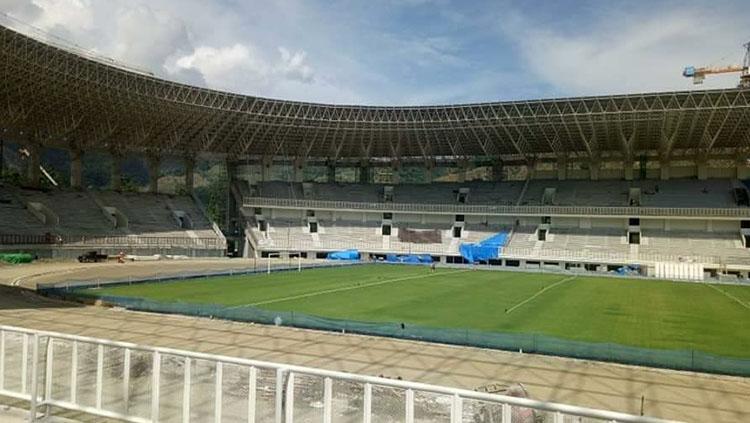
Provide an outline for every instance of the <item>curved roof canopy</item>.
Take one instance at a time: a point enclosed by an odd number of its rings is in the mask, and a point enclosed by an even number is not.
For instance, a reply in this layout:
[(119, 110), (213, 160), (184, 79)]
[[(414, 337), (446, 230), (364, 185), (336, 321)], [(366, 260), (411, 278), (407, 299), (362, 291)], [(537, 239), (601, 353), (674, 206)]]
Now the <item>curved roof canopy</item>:
[(47, 145), (88, 149), (101, 148), (123, 152), (183, 154), (218, 153), (232, 157), (273, 156), (339, 159), (345, 158), (462, 157), (482, 156), (516, 159), (570, 154), (593, 157), (608, 153), (632, 158), (644, 151), (664, 155), (679, 151), (709, 152), (729, 148), (733, 150), (750, 147), (750, 90), (732, 89), (535, 100), (458, 105), (410, 107), (388, 107), (327, 105), (269, 99), (211, 90), (164, 80), (58, 46), (53, 46), (0, 25), (0, 128), (8, 137), (21, 134)]

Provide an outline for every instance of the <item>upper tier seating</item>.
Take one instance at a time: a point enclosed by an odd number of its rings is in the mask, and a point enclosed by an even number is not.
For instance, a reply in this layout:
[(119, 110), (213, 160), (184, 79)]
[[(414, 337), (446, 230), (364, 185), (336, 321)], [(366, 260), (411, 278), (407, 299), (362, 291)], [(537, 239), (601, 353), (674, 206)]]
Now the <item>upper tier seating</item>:
[(700, 180), (694, 180), (644, 181), (640, 183), (641, 191), (641, 205), (648, 207), (737, 207), (732, 194), (733, 182), (727, 179)]
[(555, 195), (551, 205), (564, 206), (577, 206), (590, 205), (620, 207), (627, 205), (629, 187), (633, 186), (632, 182), (615, 180), (607, 181), (557, 181), (531, 180), (525, 194), (519, 205), (530, 205), (537, 206), (542, 205), (545, 188), (555, 188)]
[(260, 185), (260, 196), (267, 197), (276, 197), (296, 199), (300, 199), (304, 198), (303, 194), (302, 185), (276, 181), (270, 181)]
[[(565, 206), (600, 206), (623, 207), (629, 206), (629, 192), (631, 188), (640, 188), (640, 201), (642, 207), (672, 207), (737, 208), (732, 189), (737, 186), (744, 188), (738, 181), (727, 179), (696, 180), (692, 179), (673, 179), (664, 181), (635, 181), (613, 180), (586, 181), (580, 180), (530, 180), (524, 193), (524, 182), (513, 181), (505, 182), (481, 182), (414, 184), (393, 185), (393, 202), (419, 204), (459, 204), (457, 199), (460, 188), (468, 188), (467, 205), (522, 205), (542, 206), (545, 189), (552, 188), (555, 193), (550, 205)], [(304, 197), (302, 183), (276, 182), (264, 182), (259, 184), (261, 197), (375, 203), (384, 201), (383, 195), (384, 185), (347, 183), (313, 183), (310, 196)]]

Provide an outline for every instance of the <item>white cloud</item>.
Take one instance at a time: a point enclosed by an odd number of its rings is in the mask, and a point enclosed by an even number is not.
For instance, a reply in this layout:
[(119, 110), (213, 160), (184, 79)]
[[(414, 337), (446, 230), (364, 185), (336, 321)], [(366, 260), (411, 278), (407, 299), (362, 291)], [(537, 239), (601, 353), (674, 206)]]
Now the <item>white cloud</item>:
[(297, 51), (292, 53), (287, 49), (283, 47), (279, 47), (279, 52), (281, 56), (281, 60), (276, 68), (281, 74), (290, 79), (308, 83), (313, 81), (314, 71), (306, 62), (306, 53), (303, 51)]
[(43, 12), (42, 8), (27, 0), (0, 0), (0, 10), (15, 17), (27, 22), (38, 19)]
[[(702, 66), (717, 58), (717, 52), (735, 51), (735, 57), (729, 56), (728, 61), (739, 61), (741, 53), (737, 34), (743, 34), (740, 22), (725, 18), (719, 19), (701, 10), (679, 8), (665, 13), (645, 13), (638, 15), (614, 12), (592, 27), (584, 27), (577, 33), (550, 30), (536, 25), (530, 20), (522, 16), (504, 20), (502, 25), (505, 35), (516, 41), (531, 72), (557, 89), (559, 95), (571, 95), (680, 90), (693, 88), (692, 82), (680, 75), (683, 67), (689, 65)], [(705, 81), (704, 88), (736, 86), (738, 75), (712, 76)]]
[(175, 63), (177, 69), (195, 70), (205, 77), (208, 86), (224, 89), (229, 89), (243, 82), (255, 85), (267, 83), (269, 72), (268, 65), (252, 50), (243, 44), (236, 44), (229, 46), (216, 48), (203, 46), (195, 49), (192, 53), (178, 58)]
[(422, 67), (439, 66), (445, 65), (458, 67), (467, 65), (467, 61), (460, 56), (460, 47), (455, 40), (447, 37), (426, 37), (406, 39), (391, 37), (390, 41), (395, 47), (398, 53), (404, 57), (406, 63), (414, 63)]
[(115, 24), (112, 29), (113, 39), (111, 54), (120, 60), (137, 65), (152, 67), (157, 72), (161, 73), (169, 57), (184, 52), (191, 51), (193, 47), (189, 38), (187, 29), (181, 20), (167, 13), (142, 5), (137, 5), (132, 7), (123, 7), (117, 9)]
[(67, 28), (69, 30), (82, 31), (91, 29), (94, 24), (94, 19), (91, 1), (87, 0), (35, 0), (27, 3), (42, 9), (43, 13), (39, 15), (35, 25), (48, 29), (59, 27)]
[(175, 69), (194, 70), (200, 72), (205, 78), (209, 86), (222, 89), (262, 92), (270, 91), (275, 85), (282, 84), (286, 80), (304, 83), (311, 83), (314, 79), (314, 72), (311, 66), (306, 63), (306, 55), (304, 51), (291, 52), (284, 47), (279, 48), (280, 59), (275, 62), (264, 58), (257, 49), (252, 46), (237, 43), (233, 45), (224, 47), (210, 47), (204, 46), (196, 48), (192, 53), (178, 58), (175, 63)]
[[(746, 33), (742, 3), (714, 8), (689, 0), (658, 3), (647, 10), (624, 3), (571, 8), (570, 13), (560, 17), (525, 5), (502, 2), (493, 9), (492, 5), (470, 5), (442, 0), (390, 0), (383, 2), (349, 2), (330, 4), (321, 0), (286, 0), (282, 2), (257, 0), (207, 2), (203, 0), (0, 0), (0, 11), (88, 49), (171, 80), (252, 95), (318, 102), (380, 104), (425, 104), (574, 95), (691, 89), (691, 81), (680, 75), (683, 65), (729, 64), (741, 60), (741, 43)], [(707, 78), (704, 88), (734, 86), (737, 75)]]
[[(301, 49), (291, 49), (281, 45), (264, 50), (258, 47), (250, 40), (242, 40), (242, 34), (213, 31), (218, 23), (232, 21), (230, 10), (187, 0), (177, 3), (166, 0), (154, 0), (146, 4), (124, 0), (93, 1), (89, 0), (0, 0), (0, 10), (23, 22), (33, 26), (17, 25), (16, 30), (27, 31), (36, 28), (141, 70), (149, 71), (166, 78), (213, 88), (264, 96), (277, 91), (287, 91), (281, 86), (293, 81), (299, 85), (316, 83), (314, 69), (309, 60), (307, 52)], [(194, 23), (196, 19), (202, 22), (214, 20), (215, 24), (208, 28)], [(318, 87), (339, 92), (330, 81)], [(191, 32), (191, 27), (203, 31), (196, 34)]]

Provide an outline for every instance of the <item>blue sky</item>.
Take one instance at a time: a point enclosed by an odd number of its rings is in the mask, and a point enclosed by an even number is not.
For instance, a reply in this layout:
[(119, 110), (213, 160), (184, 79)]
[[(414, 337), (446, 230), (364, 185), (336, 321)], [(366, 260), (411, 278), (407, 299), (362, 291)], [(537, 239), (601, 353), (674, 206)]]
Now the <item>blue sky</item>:
[[(696, 89), (691, 82), (680, 75), (683, 66), (740, 63), (743, 43), (750, 40), (750, 29), (742, 1), (583, 1), (317, 0), (148, 0), (0, 0), (0, 10), (13, 18), (107, 56), (150, 71), (169, 79), (247, 94), (315, 102), (388, 105), (439, 104), (652, 91)], [(710, 78), (702, 88), (732, 87), (738, 82), (737, 74)], [(9, 22), (21, 31), (29, 29), (16, 21)]]

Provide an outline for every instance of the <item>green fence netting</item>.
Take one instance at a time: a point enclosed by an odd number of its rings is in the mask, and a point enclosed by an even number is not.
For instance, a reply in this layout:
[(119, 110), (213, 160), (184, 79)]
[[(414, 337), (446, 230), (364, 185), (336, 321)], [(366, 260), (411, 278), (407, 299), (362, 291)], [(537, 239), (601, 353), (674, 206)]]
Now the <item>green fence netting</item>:
[(397, 323), (356, 321), (327, 318), (294, 312), (264, 310), (252, 306), (232, 307), (209, 304), (164, 302), (128, 297), (92, 295), (84, 292), (62, 288), (46, 288), (43, 293), (70, 300), (94, 299), (133, 310), (187, 315), (301, 328), (362, 334), (513, 351), (613, 362), (625, 364), (743, 376), (750, 376), (750, 359), (735, 358), (715, 355), (695, 350), (661, 350), (627, 346), (611, 343), (595, 343), (562, 339), (540, 334), (500, 333), (461, 329), (433, 328)]
[(28, 263), (32, 262), (34, 259), (33, 255), (26, 253), (0, 253), (0, 261), (13, 264)]

